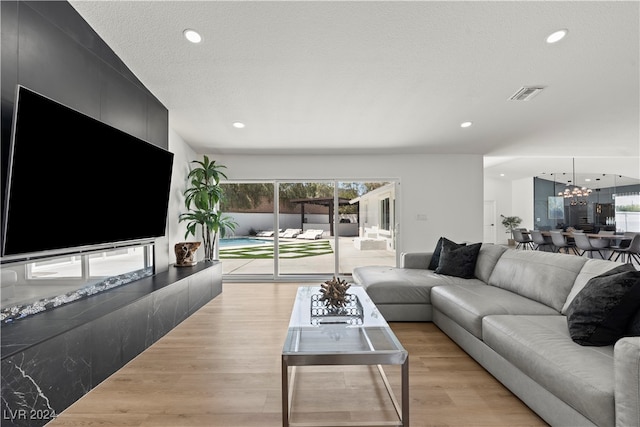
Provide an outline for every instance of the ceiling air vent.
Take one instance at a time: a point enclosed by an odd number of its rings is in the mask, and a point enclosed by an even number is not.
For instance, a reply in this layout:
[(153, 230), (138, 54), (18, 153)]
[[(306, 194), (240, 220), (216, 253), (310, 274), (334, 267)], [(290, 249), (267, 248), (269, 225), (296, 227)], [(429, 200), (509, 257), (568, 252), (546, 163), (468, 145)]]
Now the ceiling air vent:
[(516, 101), (528, 101), (541, 92), (545, 88), (540, 86), (531, 86), (527, 87), (523, 87), (521, 88), (509, 98), (509, 100)]

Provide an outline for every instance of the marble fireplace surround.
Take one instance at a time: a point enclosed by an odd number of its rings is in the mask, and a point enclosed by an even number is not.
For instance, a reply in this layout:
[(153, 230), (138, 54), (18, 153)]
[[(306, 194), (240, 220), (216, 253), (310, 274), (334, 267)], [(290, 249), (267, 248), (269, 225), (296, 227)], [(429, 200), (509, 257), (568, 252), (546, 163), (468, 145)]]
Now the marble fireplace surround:
[(212, 299), (222, 292), (222, 265), (218, 262), (202, 262), (186, 269), (170, 266), (168, 270), (101, 293), (1, 326), (1, 365), (2, 381), (1, 424), (7, 422), (16, 426), (40, 426), (45, 424)]

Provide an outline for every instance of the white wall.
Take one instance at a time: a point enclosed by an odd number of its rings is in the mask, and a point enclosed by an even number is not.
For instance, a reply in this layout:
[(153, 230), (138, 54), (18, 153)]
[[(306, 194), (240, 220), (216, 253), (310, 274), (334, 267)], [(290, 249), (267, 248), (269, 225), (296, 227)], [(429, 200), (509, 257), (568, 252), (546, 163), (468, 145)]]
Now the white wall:
[(228, 168), (226, 172), (229, 180), (257, 180), (264, 179), (275, 180), (306, 179), (311, 180), (334, 179), (349, 181), (374, 181), (396, 179), (400, 180), (397, 211), (401, 230), (398, 239), (399, 252), (432, 250), (440, 236), (445, 236), (455, 241), (468, 241), (481, 242), (483, 235), (483, 160), (481, 155), (361, 155), (311, 156), (263, 155), (250, 156), (242, 155), (211, 155), (214, 159)]
[[(187, 186), (187, 178), (190, 168), (190, 161), (201, 158), (193, 150), (173, 129), (169, 129), (169, 149), (174, 155), (171, 189), (168, 212), (168, 223), (166, 236), (168, 248), (168, 257), (166, 261), (166, 265), (175, 263), (174, 245), (179, 242), (185, 241), (186, 223), (178, 223), (179, 214), (186, 211), (184, 204), (184, 198), (183, 194)], [(197, 257), (200, 260), (204, 258), (204, 250), (198, 250)], [(188, 241), (199, 241), (200, 239), (189, 235)]]
[(532, 177), (512, 181), (512, 214), (519, 217), (523, 220), (520, 227), (530, 229), (534, 229), (534, 206), (533, 202), (534, 198), (534, 192), (533, 177)]
[(534, 195), (533, 182), (533, 178), (527, 178), (514, 181), (490, 178), (485, 178), (484, 185), (484, 200), (492, 200), (496, 201), (496, 213), (495, 224), (497, 224), (497, 244), (506, 244), (510, 235), (501, 223), (502, 219), (499, 215), (510, 216), (518, 216), (523, 220), (519, 227), (531, 229), (534, 228), (534, 210), (533, 201)]

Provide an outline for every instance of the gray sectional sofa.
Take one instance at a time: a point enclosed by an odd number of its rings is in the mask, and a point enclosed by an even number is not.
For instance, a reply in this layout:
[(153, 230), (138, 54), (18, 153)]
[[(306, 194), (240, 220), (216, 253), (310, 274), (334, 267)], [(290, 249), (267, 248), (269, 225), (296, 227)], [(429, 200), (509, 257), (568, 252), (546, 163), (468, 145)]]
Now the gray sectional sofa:
[(486, 369), (546, 421), (554, 426), (640, 426), (640, 336), (620, 338), (615, 345), (599, 347), (579, 345), (571, 339), (565, 314), (571, 302), (590, 279), (621, 264), (571, 255), (509, 249), (502, 246), (485, 244), (481, 247), (475, 267), (475, 278), (465, 279), (437, 274), (428, 268), (432, 253), (403, 253), (401, 267), (366, 266), (353, 269), (354, 280), (365, 288), (387, 321), (432, 321)]

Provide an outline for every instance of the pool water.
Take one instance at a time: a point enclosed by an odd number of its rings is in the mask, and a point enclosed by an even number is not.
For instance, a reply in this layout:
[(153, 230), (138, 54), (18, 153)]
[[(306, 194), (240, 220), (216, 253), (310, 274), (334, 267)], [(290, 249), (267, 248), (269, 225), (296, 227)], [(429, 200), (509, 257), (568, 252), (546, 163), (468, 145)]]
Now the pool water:
[(221, 248), (225, 247), (238, 246), (250, 246), (259, 245), (272, 244), (272, 242), (263, 240), (245, 237), (241, 237), (239, 238), (227, 238), (219, 240), (219, 244)]

